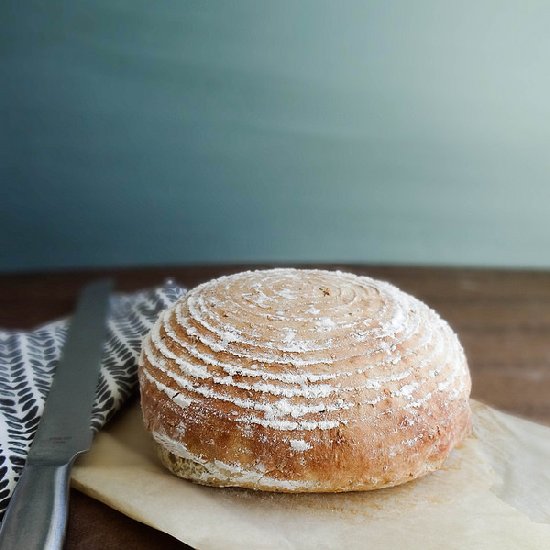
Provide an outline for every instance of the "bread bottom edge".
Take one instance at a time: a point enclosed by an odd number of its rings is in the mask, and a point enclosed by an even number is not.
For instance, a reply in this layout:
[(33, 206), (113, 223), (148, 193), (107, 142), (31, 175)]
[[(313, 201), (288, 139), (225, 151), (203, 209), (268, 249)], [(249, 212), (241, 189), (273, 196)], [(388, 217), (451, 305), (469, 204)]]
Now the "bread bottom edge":
[(167, 449), (157, 442), (154, 442), (158, 456), (163, 465), (174, 475), (200, 485), (209, 487), (243, 489), (266, 492), (281, 493), (329, 493), (362, 492), (394, 487), (419, 479), (432, 472), (440, 469), (447, 457), (436, 463), (432, 462), (425, 464), (425, 470), (414, 477), (409, 477), (382, 484), (364, 484), (360, 486), (336, 486), (320, 485), (309, 487), (290, 488), (282, 487), (273, 487), (260, 484), (262, 483), (227, 479), (223, 480), (210, 473), (208, 469), (203, 465), (190, 459), (178, 456)]

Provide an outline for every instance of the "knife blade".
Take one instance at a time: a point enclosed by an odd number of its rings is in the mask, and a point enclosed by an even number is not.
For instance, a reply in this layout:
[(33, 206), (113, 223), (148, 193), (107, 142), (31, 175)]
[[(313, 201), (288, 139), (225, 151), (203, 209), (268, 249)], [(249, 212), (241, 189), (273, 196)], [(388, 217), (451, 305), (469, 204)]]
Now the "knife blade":
[(103, 345), (106, 334), (106, 322), (109, 306), (109, 296), (113, 285), (111, 279), (102, 279), (86, 286), (79, 295), (76, 311), (70, 324), (66, 342), (44, 407), (44, 411), (36, 433), (21, 477), (16, 487), (0, 529), (0, 548), (29, 550), (40, 549), (56, 550), (62, 547), (65, 535), (70, 471), (75, 457), (88, 450), (93, 438), (90, 421), (98, 378)]

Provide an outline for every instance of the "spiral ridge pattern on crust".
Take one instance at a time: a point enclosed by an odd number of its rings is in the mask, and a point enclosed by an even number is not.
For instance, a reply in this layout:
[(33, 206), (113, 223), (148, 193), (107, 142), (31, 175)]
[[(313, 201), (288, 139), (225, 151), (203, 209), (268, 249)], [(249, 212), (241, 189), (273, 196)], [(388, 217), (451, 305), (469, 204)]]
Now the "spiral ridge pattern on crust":
[(290, 491), (332, 491), (366, 489), (398, 484), (436, 469), (469, 428), (469, 406), (470, 378), (462, 347), (448, 324), (423, 303), (386, 282), (342, 272), (282, 269), (246, 272), (209, 281), (193, 289), (162, 315), (144, 342), (140, 364), (140, 379), (145, 422), (164, 451), (163, 460), (175, 472), (202, 483)]

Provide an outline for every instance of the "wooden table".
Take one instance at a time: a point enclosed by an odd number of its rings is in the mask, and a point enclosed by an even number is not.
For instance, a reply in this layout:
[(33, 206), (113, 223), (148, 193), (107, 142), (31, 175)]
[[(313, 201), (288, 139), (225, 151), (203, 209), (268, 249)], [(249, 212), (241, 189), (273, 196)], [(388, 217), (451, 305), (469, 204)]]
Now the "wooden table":
[[(550, 271), (529, 271), (342, 265), (320, 266), (336, 268), (387, 280), (426, 302), (447, 319), (459, 335), (468, 357), (473, 379), (473, 397), (506, 411), (550, 425)], [(92, 270), (69, 272), (8, 275), (0, 276), (0, 326), (4, 328), (28, 328), (71, 312), (78, 291), (82, 285), (94, 278), (105, 275), (114, 276), (119, 290), (133, 290), (158, 285), (167, 277), (173, 277), (177, 282), (189, 287), (213, 277), (247, 269), (252, 266), (207, 266)], [(187, 548), (175, 539), (136, 522), (77, 492), (72, 491), (66, 548), (84, 550), (130, 548), (135, 550)]]

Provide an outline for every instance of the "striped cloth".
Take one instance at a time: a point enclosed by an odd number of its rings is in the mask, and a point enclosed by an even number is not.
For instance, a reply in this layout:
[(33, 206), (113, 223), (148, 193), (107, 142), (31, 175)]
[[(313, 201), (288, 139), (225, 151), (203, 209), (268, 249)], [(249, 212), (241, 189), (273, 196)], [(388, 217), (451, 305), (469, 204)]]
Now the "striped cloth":
[[(43, 411), (44, 405), (66, 337), (70, 319), (64, 319), (48, 323), (30, 332), (6, 331), (0, 330), (0, 519), (2, 518), (25, 463), (27, 455)], [(142, 338), (150, 329), (161, 311), (174, 303), (185, 291), (168, 280), (163, 287), (142, 291), (132, 294), (116, 294), (111, 299), (108, 327), (108, 336), (104, 346), (104, 351), (91, 422), (91, 428), (95, 431), (99, 430), (121, 406), (137, 387), (137, 361), (140, 351)]]

